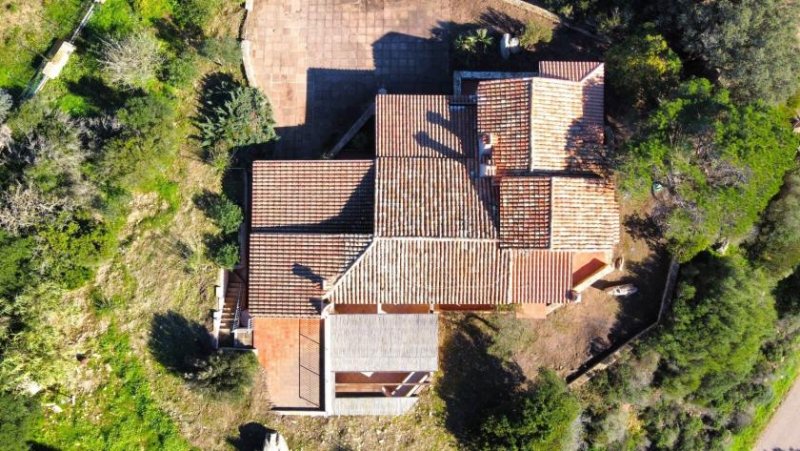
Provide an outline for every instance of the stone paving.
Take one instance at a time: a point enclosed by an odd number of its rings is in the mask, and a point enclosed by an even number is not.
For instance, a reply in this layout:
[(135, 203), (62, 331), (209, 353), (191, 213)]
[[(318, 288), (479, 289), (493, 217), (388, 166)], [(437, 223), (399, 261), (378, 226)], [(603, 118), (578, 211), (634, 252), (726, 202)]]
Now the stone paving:
[(449, 92), (449, 41), (443, 37), (449, 14), (449, 0), (256, 0), (245, 27), (245, 38), (251, 41), (251, 55), (254, 83), (265, 92), (273, 106), (280, 140), (276, 147), (276, 158), (313, 158), (334, 145), (370, 103), (379, 89), (384, 88), (391, 93), (416, 93)]

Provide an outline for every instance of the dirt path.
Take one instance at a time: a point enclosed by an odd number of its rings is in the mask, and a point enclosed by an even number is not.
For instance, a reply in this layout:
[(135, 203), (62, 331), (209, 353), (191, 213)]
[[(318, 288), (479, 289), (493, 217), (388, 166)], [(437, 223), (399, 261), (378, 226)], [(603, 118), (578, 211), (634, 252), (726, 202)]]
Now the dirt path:
[(800, 379), (795, 382), (793, 387), (789, 392), (761, 436), (755, 447), (755, 450), (762, 451), (767, 451), (780, 450), (787, 451), (800, 449)]

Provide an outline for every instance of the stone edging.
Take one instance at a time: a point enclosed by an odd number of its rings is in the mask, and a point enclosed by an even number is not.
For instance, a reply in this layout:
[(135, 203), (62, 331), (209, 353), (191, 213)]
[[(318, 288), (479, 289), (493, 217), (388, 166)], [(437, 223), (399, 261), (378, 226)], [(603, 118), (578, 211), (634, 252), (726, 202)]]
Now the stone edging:
[(676, 284), (679, 267), (677, 259), (674, 256), (671, 261), (661, 300), (658, 317), (654, 322), (621, 344), (604, 358), (579, 372), (579, 374), (566, 384), (571, 387), (580, 387), (590, 380), (596, 372), (603, 370), (615, 363), (621, 356), (625, 352), (632, 350), (632, 344), (660, 324), (671, 302), (674, 289)]
[(245, 75), (248, 85), (255, 86), (255, 71), (252, 59), (252, 44), (247, 35), (248, 27), (248, 23), (253, 7), (254, 0), (246, 0), (244, 5), (245, 13), (244, 19), (240, 31), (240, 44), (242, 55), (242, 61)]

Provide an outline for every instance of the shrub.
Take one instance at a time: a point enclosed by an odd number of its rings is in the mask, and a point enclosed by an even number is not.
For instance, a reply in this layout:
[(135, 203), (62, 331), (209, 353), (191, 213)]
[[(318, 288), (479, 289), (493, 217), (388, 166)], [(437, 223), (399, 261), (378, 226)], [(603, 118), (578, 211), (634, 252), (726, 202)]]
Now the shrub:
[(120, 39), (114, 39), (103, 42), (101, 63), (108, 81), (114, 85), (125, 88), (145, 88), (154, 80), (162, 62), (162, 58), (158, 41), (148, 33), (139, 32)]
[(274, 129), (274, 122), (270, 105), (267, 99), (257, 88), (234, 85), (227, 82), (223, 82), (206, 94), (206, 98), (220, 100), (207, 100), (206, 108), (198, 124), (201, 133), (202, 145), (206, 150), (208, 160), (224, 171), (228, 166), (231, 158), (230, 151), (234, 148), (269, 142), (277, 138)]
[(454, 45), (457, 51), (460, 53), (468, 55), (485, 54), (494, 42), (494, 38), (489, 34), (487, 29), (483, 28), (479, 28), (479, 29), (469, 32), (459, 34), (454, 41)]
[(173, 11), (173, 19), (176, 24), (183, 29), (195, 33), (200, 33), (210, 20), (217, 12), (222, 3), (217, 0), (172, 0), (174, 4)]
[(800, 262), (800, 172), (794, 171), (787, 175), (782, 191), (776, 198), (772, 200), (764, 216), (763, 223), (758, 234), (751, 247), (751, 255), (756, 263), (779, 275), (785, 275), (791, 272)]
[(30, 277), (30, 269), (29, 265), (33, 254), (33, 239), (29, 237), (21, 238), (17, 238), (13, 237), (6, 232), (0, 231), (0, 297), (9, 297), (14, 295), (23, 287), (27, 277)]
[(215, 242), (208, 245), (209, 256), (211, 260), (222, 268), (233, 269), (238, 264), (240, 255), (238, 243), (234, 241), (225, 241), (215, 240)]
[(258, 367), (258, 362), (254, 354), (246, 351), (240, 352), (225, 352), (219, 351), (206, 358), (195, 362), (196, 370), (185, 375), (190, 384), (197, 388), (228, 396), (235, 399), (239, 399), (245, 395), (252, 386), (255, 373)]
[(165, 60), (162, 66), (159, 78), (166, 83), (175, 87), (182, 87), (195, 79), (198, 74), (197, 62), (193, 53), (187, 51), (177, 56), (172, 57)]
[(647, 106), (656, 104), (657, 100), (669, 94), (678, 84), (681, 68), (681, 62), (677, 55), (671, 50), (663, 37), (657, 34), (646, 32), (642, 34), (632, 35), (610, 48), (606, 55), (606, 61), (608, 66), (607, 75), (609, 86), (624, 103), (632, 103), (638, 106)]
[(87, 281), (94, 274), (94, 270), (101, 258), (107, 256), (114, 243), (114, 236), (105, 224), (98, 221), (85, 212), (80, 212), (73, 216), (62, 214), (54, 221), (44, 226), (37, 235), (40, 255), (40, 263), (46, 276), (51, 280), (59, 281), (67, 288), (77, 288)]
[(229, 37), (221, 38), (209, 38), (204, 41), (200, 48), (200, 54), (219, 65), (238, 65), (241, 61), (242, 53), (238, 42), (235, 38)]
[(569, 392), (564, 382), (553, 371), (544, 369), (540, 371), (538, 379), (529, 390), (516, 396), (512, 402), (497, 409), (485, 420), (482, 426), (481, 448), (488, 450), (498, 449), (531, 450), (544, 450), (561, 449), (569, 438), (569, 430), (580, 412), (580, 404)]
[(237, 232), (243, 220), (243, 213), (239, 206), (224, 195), (207, 192), (202, 195), (197, 201), (198, 205), (203, 209), (206, 214), (221, 230), (222, 234), (227, 235)]
[(26, 442), (33, 437), (30, 437), (35, 425), (41, 415), (39, 403), (34, 399), (21, 396), (6, 392), (0, 392), (0, 441), (4, 450), (12, 451), (17, 450), (21, 451), (30, 449), (30, 445)]
[(529, 21), (526, 25), (523, 33), (519, 39), (521, 46), (529, 50), (534, 50), (539, 43), (549, 43), (552, 39), (552, 27), (536, 21)]

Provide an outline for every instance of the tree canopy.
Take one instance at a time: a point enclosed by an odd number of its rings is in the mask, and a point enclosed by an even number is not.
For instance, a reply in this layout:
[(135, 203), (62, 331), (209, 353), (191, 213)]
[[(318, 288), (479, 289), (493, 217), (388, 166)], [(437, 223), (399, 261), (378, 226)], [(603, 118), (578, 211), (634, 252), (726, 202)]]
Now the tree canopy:
[(571, 425), (576, 419), (580, 411), (580, 404), (568, 391), (563, 381), (551, 370), (541, 370), (537, 381), (526, 391), (516, 396), (512, 397), (512, 401), (501, 406), (485, 420), (482, 426), (482, 448), (489, 450), (545, 450), (560, 449), (570, 437), (569, 430)]
[(662, 386), (678, 396), (690, 395), (700, 402), (709, 402), (737, 384), (751, 371), (759, 355), (759, 349), (766, 338), (771, 334), (776, 317), (773, 299), (770, 292), (771, 284), (762, 272), (752, 270), (742, 256), (716, 257), (707, 253), (699, 256), (681, 271), (682, 276), (670, 318), (656, 339), (656, 347), (662, 354)]
[(662, 103), (652, 115), (641, 137), (628, 146), (620, 170), (621, 188), (630, 195), (644, 197), (656, 186), (666, 188), (657, 194), (659, 204), (653, 216), (662, 229), (671, 251), (685, 261), (715, 243), (741, 236), (750, 230), (770, 200), (780, 189), (784, 175), (793, 166), (798, 140), (791, 130), (784, 114), (779, 110), (760, 103), (738, 106), (732, 102), (726, 90), (715, 88), (706, 79), (695, 79), (683, 84), (673, 99)]
[(678, 36), (685, 52), (705, 63), (709, 70), (718, 74), (721, 84), (729, 89), (737, 99), (745, 101), (762, 100), (769, 103), (778, 103), (784, 101), (796, 90), (800, 65), (797, 31), (800, 24), (798, 2), (777, 0), (719, 0), (711, 2), (699, 2), (692, 0), (663, 1), (660, 17), (665, 29), (670, 30)]

